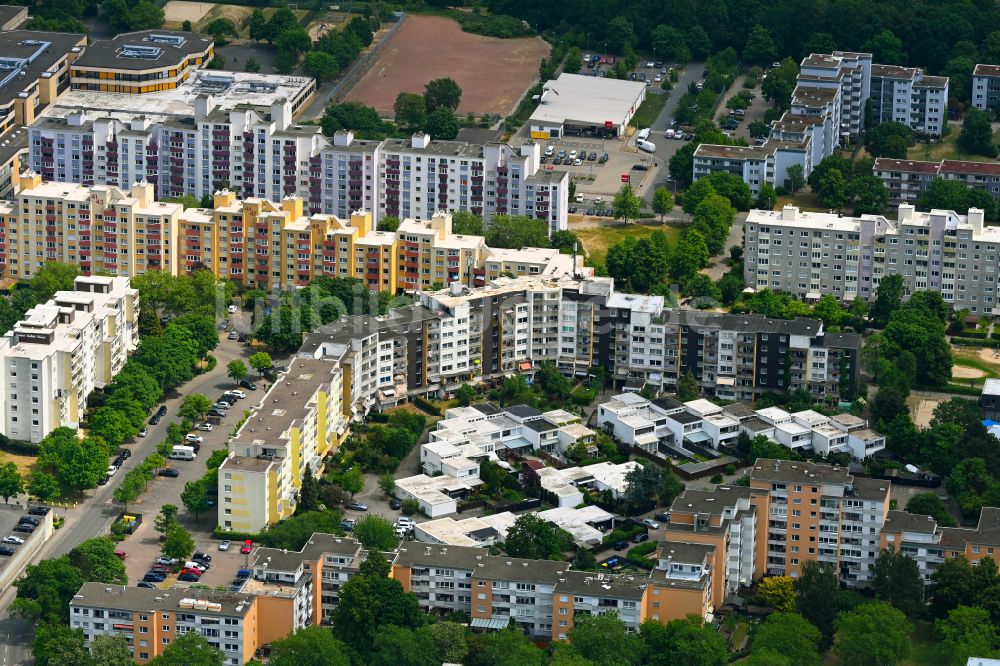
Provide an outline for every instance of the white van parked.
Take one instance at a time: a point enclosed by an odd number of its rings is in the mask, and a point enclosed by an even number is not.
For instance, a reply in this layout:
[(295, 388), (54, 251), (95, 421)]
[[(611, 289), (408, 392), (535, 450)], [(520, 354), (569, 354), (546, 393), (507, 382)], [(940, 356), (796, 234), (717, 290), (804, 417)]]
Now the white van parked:
[(647, 140), (638, 140), (637, 145), (638, 149), (650, 153), (654, 153), (656, 150), (656, 144)]
[(643, 128), (636, 134), (637, 140), (647, 140), (650, 135), (650, 128)]
[(174, 445), (170, 454), (169, 458), (176, 460), (183, 460), (190, 461), (195, 459), (195, 452), (192, 446)]

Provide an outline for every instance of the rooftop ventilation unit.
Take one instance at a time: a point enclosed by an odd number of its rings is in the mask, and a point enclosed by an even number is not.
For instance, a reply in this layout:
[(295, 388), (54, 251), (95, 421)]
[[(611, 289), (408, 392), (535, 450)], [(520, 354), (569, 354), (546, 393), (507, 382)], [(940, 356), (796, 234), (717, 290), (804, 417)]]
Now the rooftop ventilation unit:
[(177, 47), (182, 46), (186, 41), (186, 37), (179, 35), (155, 34), (149, 34), (145, 39), (145, 41)]
[(128, 44), (121, 47), (118, 52), (118, 57), (124, 58), (143, 59), (156, 59), (163, 53), (160, 47)]
[(222, 90), (227, 89), (235, 82), (235, 77), (218, 75), (206, 75), (199, 76), (199, 83), (206, 87)]

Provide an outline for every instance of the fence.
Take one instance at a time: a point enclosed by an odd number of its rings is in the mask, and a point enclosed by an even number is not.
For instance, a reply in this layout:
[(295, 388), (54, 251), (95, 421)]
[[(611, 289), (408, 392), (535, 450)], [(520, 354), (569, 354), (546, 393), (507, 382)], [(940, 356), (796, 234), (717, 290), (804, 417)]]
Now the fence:
[(377, 37), (366, 52), (362, 53), (348, 68), (332, 87), (327, 97), (328, 104), (340, 102), (350, 89), (362, 78), (369, 68), (377, 59), (386, 44), (402, 25), (406, 17), (406, 13), (398, 12), (396, 21), (381, 37)]

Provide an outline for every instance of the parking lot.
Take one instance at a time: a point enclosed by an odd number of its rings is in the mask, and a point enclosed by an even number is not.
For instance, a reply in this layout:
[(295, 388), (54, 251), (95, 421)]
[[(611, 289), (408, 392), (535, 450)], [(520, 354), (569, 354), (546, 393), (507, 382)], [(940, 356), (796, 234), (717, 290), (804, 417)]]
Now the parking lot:
[[(16, 504), (10, 505), (5, 504), (0, 512), (0, 539), (12, 535), (27, 541), (37, 535), (33, 534), (12, 531), (21, 517), (28, 515), (27, 510), (22, 506)], [(12, 559), (8, 556), (0, 556), (0, 568), (5, 568)], [(5, 543), (1, 545), (14, 549), (16, 551), (23, 547), (17, 544)], [(41, 522), (42, 516), (32, 516)], [(40, 534), (42, 532), (35, 530)]]

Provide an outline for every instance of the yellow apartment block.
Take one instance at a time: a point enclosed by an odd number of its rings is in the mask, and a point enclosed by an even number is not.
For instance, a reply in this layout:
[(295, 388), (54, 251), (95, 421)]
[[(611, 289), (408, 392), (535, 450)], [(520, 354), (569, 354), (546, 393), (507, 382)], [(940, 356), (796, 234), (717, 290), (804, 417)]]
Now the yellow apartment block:
[(289, 516), (294, 512), (301, 483), (307, 466), (315, 477), (323, 473), (326, 457), (337, 450), (348, 432), (348, 424), (344, 411), (343, 373), (340, 364), (331, 359), (293, 359), (288, 371), (272, 386), (229, 444), (229, 456), (219, 468), (219, 491), (218, 523), (221, 528), (244, 532), (256, 532)]

